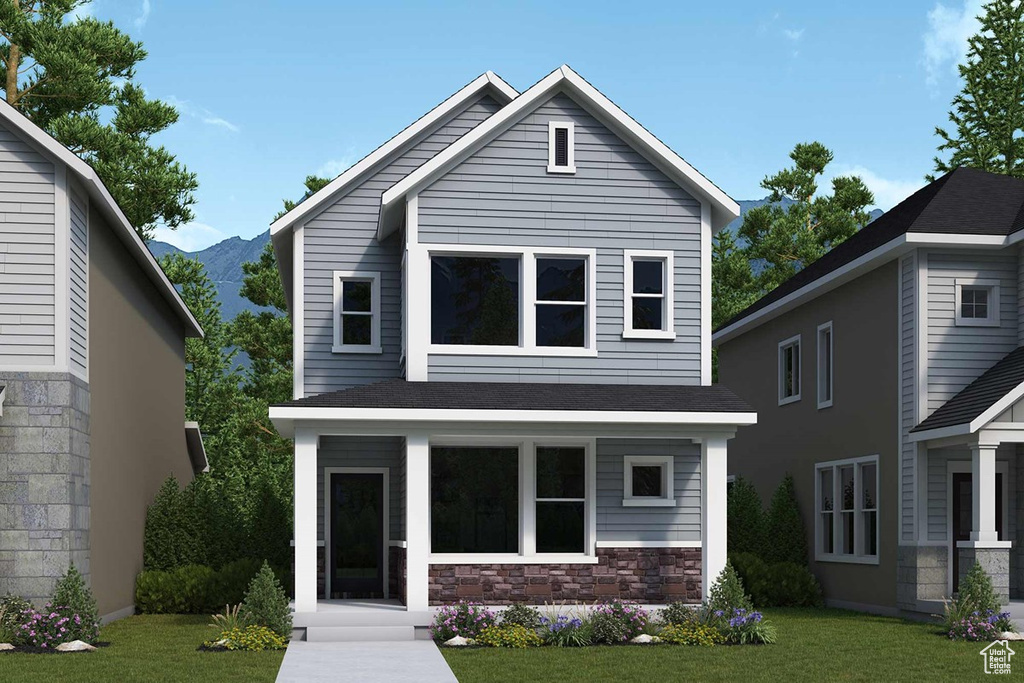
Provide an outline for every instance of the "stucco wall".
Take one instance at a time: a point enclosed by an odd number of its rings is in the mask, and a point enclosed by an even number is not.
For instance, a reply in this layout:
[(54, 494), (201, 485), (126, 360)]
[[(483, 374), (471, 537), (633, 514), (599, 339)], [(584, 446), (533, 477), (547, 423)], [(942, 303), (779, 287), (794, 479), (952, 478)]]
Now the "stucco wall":
[(172, 474), (183, 485), (193, 478), (184, 435), (184, 331), (178, 319), (96, 211), (90, 214), (90, 385), (92, 406), (91, 439), (91, 553), (92, 585), (101, 614), (109, 614), (134, 605), (134, 578), (142, 568), (142, 547), (145, 512), (163, 481)]
[[(873, 455), (879, 455), (879, 565), (811, 561), (810, 567), (821, 582), (827, 599), (895, 609), (896, 593), (898, 497), (898, 263), (892, 262), (722, 345), (719, 350), (719, 379), (757, 410), (759, 424), (740, 430), (729, 445), (729, 474), (741, 475), (754, 482), (766, 505), (786, 471), (793, 475), (800, 509), (807, 531), (808, 548), (813, 558), (815, 463)], [(782, 406), (778, 406), (778, 342), (801, 334), (802, 400)], [(834, 375), (833, 407), (817, 409), (816, 326), (833, 321)]]

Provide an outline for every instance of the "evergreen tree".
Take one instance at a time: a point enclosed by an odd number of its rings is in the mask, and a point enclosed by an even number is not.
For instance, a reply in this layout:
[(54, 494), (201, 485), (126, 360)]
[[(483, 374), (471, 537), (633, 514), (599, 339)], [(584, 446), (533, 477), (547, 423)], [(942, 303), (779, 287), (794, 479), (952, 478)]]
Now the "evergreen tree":
[(102, 22), (90, 17), (72, 18), (69, 13), (84, 4), (83, 0), (0, 0), (0, 81), (6, 101), (93, 166), (129, 220), (143, 238), (149, 238), (158, 222), (173, 228), (191, 219), (197, 180), (165, 147), (152, 145), (151, 138), (177, 121), (178, 115), (173, 106), (146, 98), (144, 90), (135, 81), (135, 67), (148, 56), (140, 43), (134, 42), (110, 22)]
[(766, 530), (765, 561), (769, 563), (791, 562), (805, 568), (808, 563), (806, 532), (796, 499), (794, 481), (792, 475), (786, 474), (773, 496), (771, 501), (767, 518)]
[(739, 553), (751, 553), (763, 558), (766, 543), (765, 536), (765, 516), (761, 500), (754, 485), (742, 477), (737, 477), (730, 489), (727, 501), (727, 526), (728, 552), (730, 556)]
[(940, 154), (949, 153), (949, 159), (935, 157), (935, 175), (943, 174), (961, 166), (966, 166), (1024, 178), (1024, 42), (1024, 5), (1018, 0), (994, 0), (984, 6), (979, 33), (969, 39), (966, 60), (957, 67), (964, 84), (961, 92), (954, 97), (949, 115), (951, 131), (938, 127), (934, 130), (941, 140), (938, 150)]

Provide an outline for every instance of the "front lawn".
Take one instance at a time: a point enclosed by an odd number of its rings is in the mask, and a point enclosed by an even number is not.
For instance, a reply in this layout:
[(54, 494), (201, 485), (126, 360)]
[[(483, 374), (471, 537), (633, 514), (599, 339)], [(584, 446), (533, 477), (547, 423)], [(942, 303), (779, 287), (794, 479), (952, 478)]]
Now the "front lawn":
[(119, 681), (244, 682), (275, 681), (284, 651), (260, 652), (198, 652), (196, 646), (216, 635), (216, 630), (207, 626), (210, 621), (208, 616), (182, 615), (137, 615), (117, 621), (103, 628), (100, 635), (100, 641), (108, 641), (111, 645), (90, 653), (34, 654), (0, 652), (0, 681), (73, 681), (77, 683)]
[(837, 680), (862, 681), (898, 680), (961, 681), (983, 677), (983, 658), (978, 654), (985, 643), (952, 642), (938, 634), (938, 626), (839, 610), (775, 609), (764, 613), (778, 628), (778, 644), (767, 646), (717, 646), (708, 648), (680, 646), (598, 646), (579, 649), (537, 648), (526, 650), (489, 649), (441, 650), (460, 683), (507, 681), (537, 681), (580, 682), (676, 680), (722, 681)]

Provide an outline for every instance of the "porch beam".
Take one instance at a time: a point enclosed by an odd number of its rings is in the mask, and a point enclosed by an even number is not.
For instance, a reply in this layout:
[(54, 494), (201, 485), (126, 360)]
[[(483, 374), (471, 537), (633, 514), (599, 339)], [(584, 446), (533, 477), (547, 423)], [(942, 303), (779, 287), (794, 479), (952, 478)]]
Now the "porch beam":
[(316, 431), (300, 429), (295, 433), (294, 492), (295, 611), (299, 613), (317, 611), (317, 451), (318, 439)]
[(709, 436), (701, 441), (701, 471), (702, 539), (702, 593), (704, 599), (708, 599), (711, 585), (725, 567), (727, 559), (727, 439), (721, 436)]
[(976, 543), (990, 543), (999, 541), (996, 527), (996, 503), (994, 494), (996, 483), (996, 443), (978, 443), (971, 446), (972, 460), (972, 502), (973, 508), (971, 540)]
[(427, 611), (429, 607), (428, 584), (429, 586), (428, 562), (430, 538), (429, 480), (429, 441), (426, 434), (411, 434), (406, 437), (406, 537), (407, 541), (406, 556), (406, 599), (408, 611)]

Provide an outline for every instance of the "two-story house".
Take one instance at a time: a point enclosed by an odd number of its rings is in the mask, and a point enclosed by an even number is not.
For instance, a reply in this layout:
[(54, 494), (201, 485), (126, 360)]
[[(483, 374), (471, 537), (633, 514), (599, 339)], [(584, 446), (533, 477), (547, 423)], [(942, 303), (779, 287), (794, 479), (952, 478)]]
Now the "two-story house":
[(1024, 181), (962, 167), (933, 181), (715, 331), (721, 379), (758, 410), (761, 423), (740, 433), (730, 450), (730, 473), (751, 479), (765, 496), (787, 470), (794, 476), (799, 503), (808, 531), (809, 561), (831, 604), (887, 613), (936, 613), (974, 561), (982, 563), (1005, 600), (1023, 591), (1019, 535), (1024, 528), (1024, 468), (1019, 468), (1018, 444), (1024, 440), (1024, 409), (1016, 403), (1024, 396), (1024, 229)]
[(12, 592), (43, 604), (51, 595), (55, 582), (73, 562), (91, 584), (101, 615), (109, 619), (134, 613), (135, 577), (142, 568), (145, 512), (163, 481), (172, 474), (183, 484), (206, 465), (197, 424), (184, 422), (185, 338), (203, 335), (198, 323), (92, 168), (5, 102), (0, 102), (0, 593)]
[(346, 599), (389, 598), (403, 628), (427, 625), (432, 606), (467, 599), (492, 604), (621, 598), (648, 602), (699, 601), (725, 562), (726, 443), (740, 426), (755, 422), (754, 412), (727, 389), (711, 385), (710, 274), (712, 234), (739, 214), (736, 203), (572, 70), (564, 65), (521, 94), (490, 72), (474, 80), (273, 224), (271, 231), (295, 329), (295, 401), (270, 409), (274, 424), (295, 443), (295, 624), (310, 638), (343, 636), (329, 627), (367, 626), (366, 614), (344, 620)]

